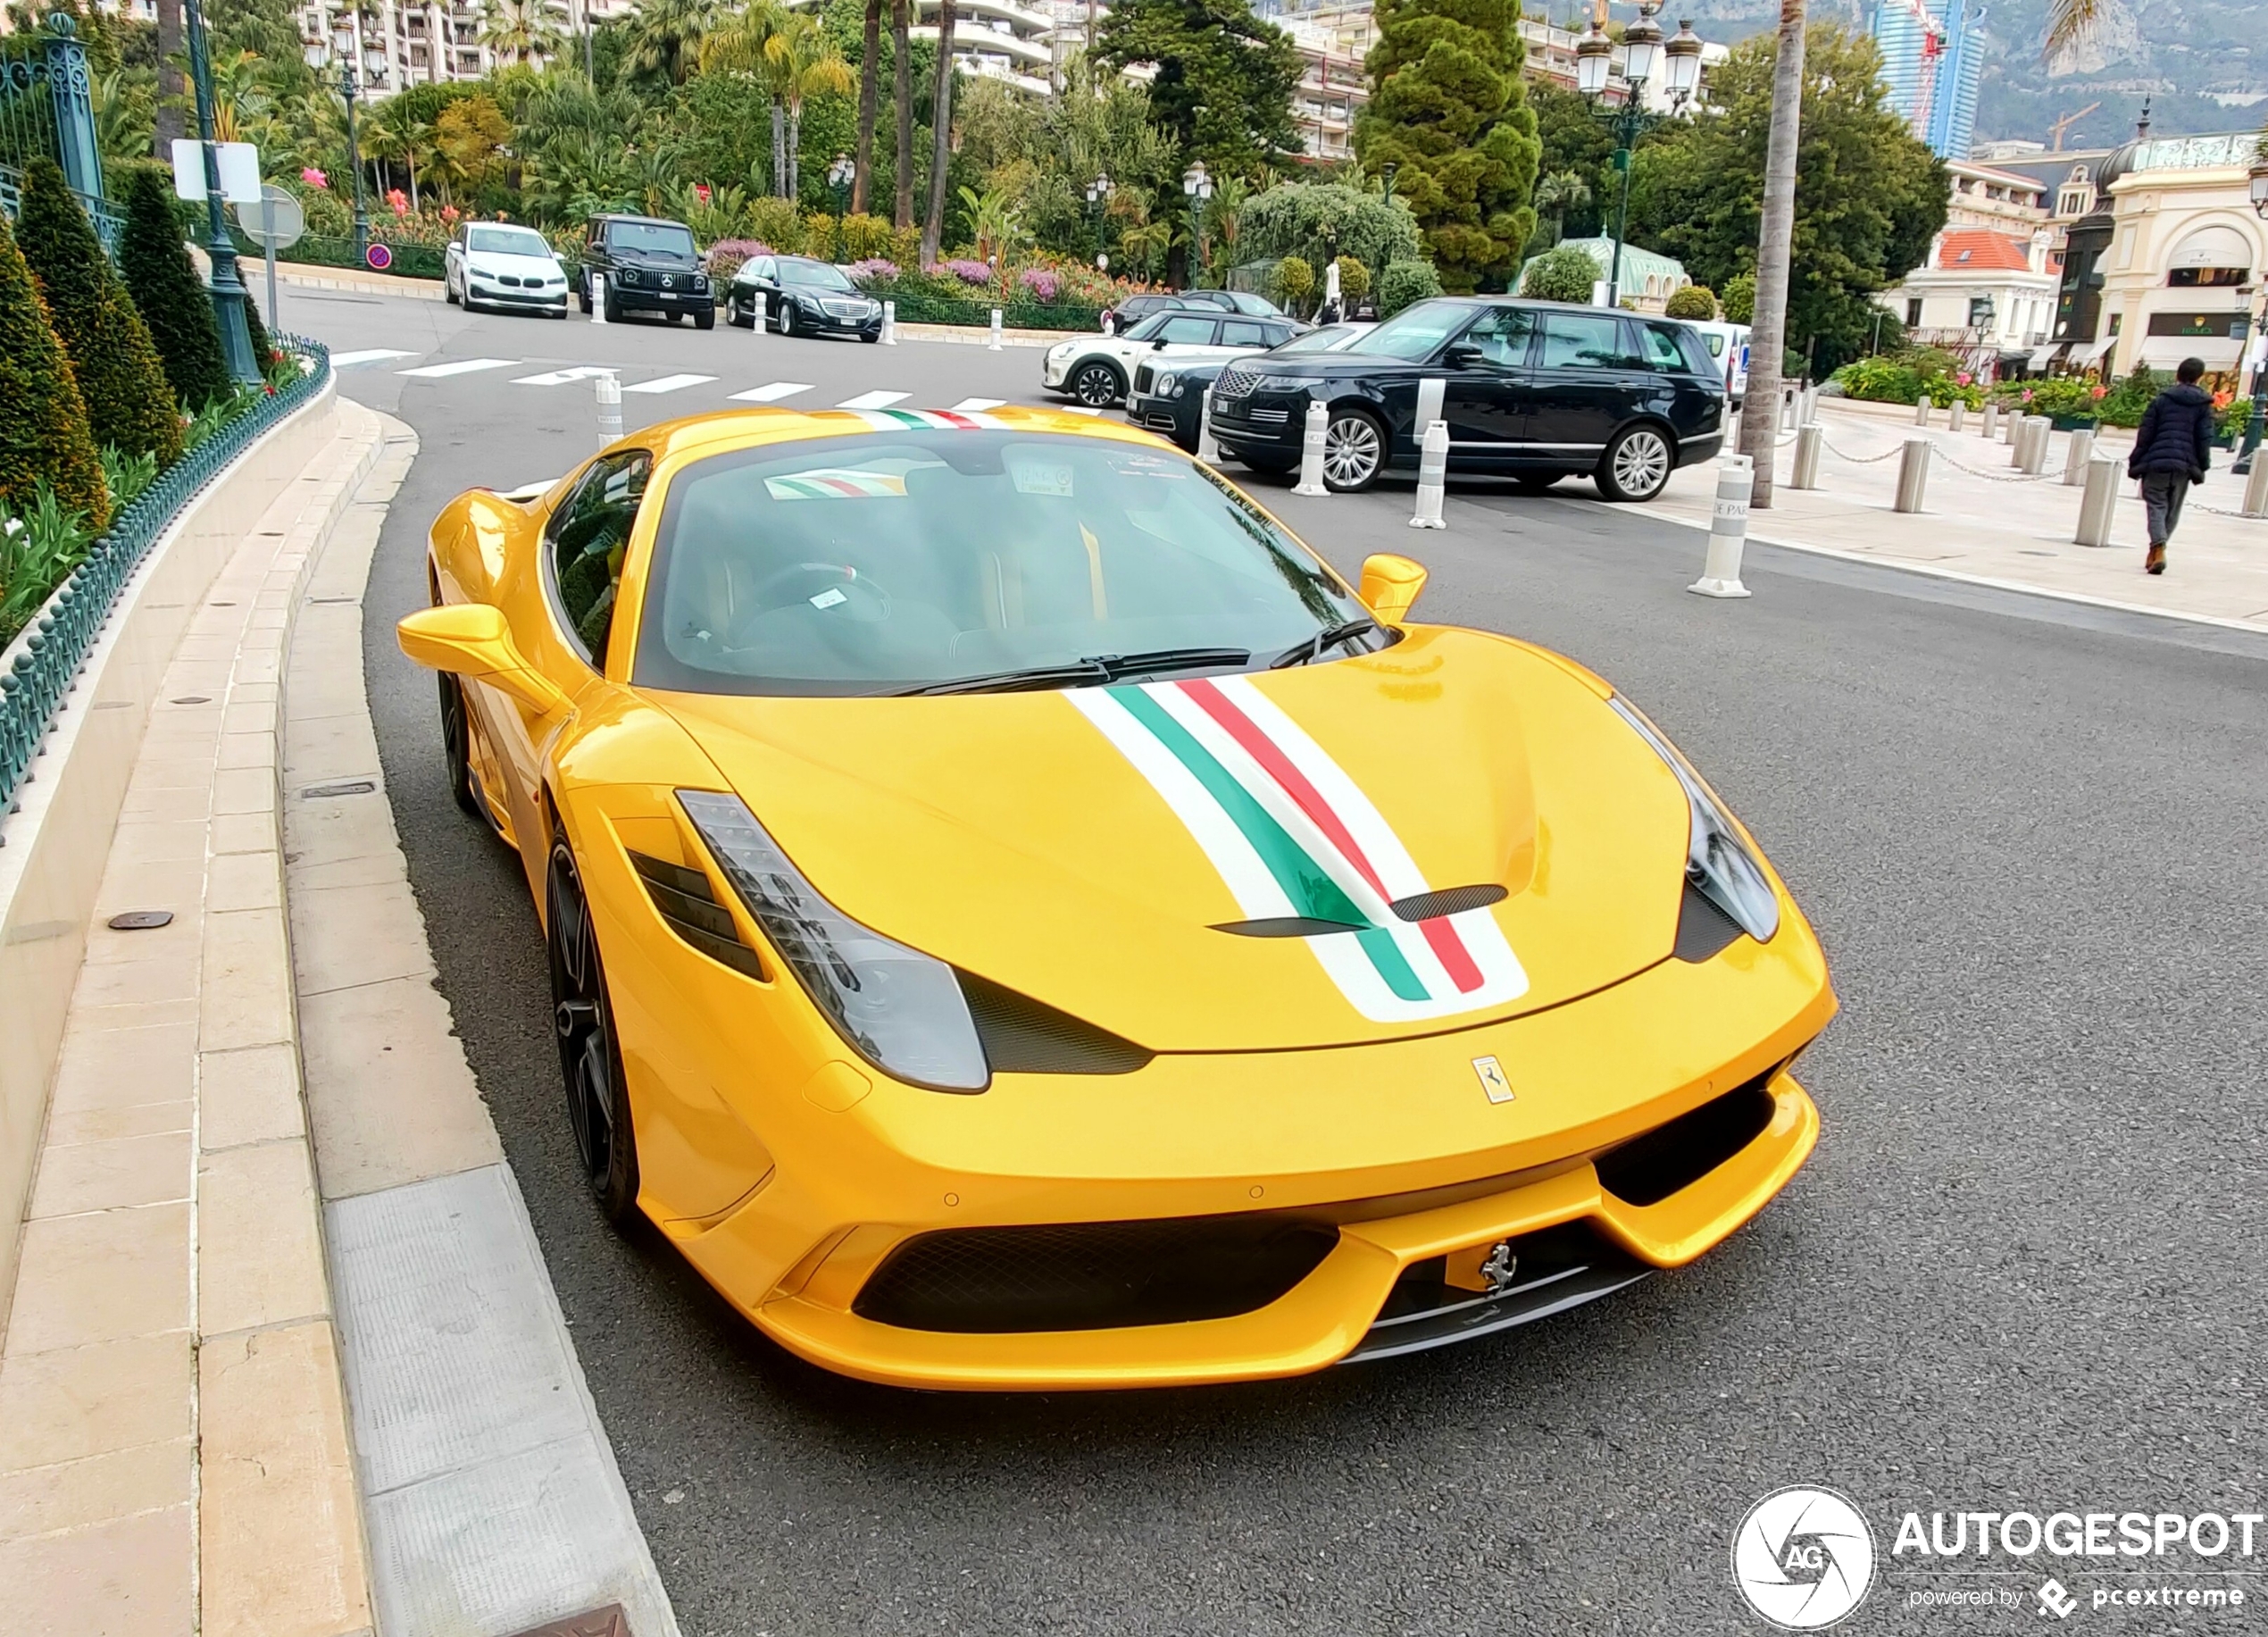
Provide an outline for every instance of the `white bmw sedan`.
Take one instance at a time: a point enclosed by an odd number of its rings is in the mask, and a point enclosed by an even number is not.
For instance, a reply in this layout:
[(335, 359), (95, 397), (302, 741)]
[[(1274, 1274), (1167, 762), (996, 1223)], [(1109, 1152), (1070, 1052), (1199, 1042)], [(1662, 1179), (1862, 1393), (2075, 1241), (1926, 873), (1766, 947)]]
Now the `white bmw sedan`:
[(538, 311), (563, 320), (567, 312), (568, 285), (564, 272), (548, 241), (532, 229), (507, 224), (467, 222), (459, 226), (446, 249), (445, 289), (447, 301), (463, 304), (469, 312), (479, 306)]

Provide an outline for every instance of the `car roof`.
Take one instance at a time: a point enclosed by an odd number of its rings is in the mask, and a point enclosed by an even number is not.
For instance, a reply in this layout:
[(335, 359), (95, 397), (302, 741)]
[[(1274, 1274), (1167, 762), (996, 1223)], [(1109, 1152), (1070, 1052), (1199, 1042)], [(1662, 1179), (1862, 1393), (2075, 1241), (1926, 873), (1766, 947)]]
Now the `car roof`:
[(589, 220), (595, 222), (668, 226), (683, 228), (688, 225), (673, 219), (611, 213), (596, 215)]

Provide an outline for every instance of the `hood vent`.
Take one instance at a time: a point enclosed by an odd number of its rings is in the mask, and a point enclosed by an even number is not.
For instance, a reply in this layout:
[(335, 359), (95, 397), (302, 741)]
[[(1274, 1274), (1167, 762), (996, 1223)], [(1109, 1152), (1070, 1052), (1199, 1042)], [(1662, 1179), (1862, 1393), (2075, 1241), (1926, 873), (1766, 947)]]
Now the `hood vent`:
[(762, 981), (765, 975), (758, 955), (743, 942), (730, 912), (716, 900), (707, 874), (634, 851), (627, 854), (659, 914), (675, 934), (701, 953), (745, 975)]
[(1144, 1048), (1038, 1001), (963, 970), (956, 973), (989, 1065), (995, 1072), (1067, 1074), (1117, 1074), (1132, 1073), (1147, 1065), (1155, 1055)]

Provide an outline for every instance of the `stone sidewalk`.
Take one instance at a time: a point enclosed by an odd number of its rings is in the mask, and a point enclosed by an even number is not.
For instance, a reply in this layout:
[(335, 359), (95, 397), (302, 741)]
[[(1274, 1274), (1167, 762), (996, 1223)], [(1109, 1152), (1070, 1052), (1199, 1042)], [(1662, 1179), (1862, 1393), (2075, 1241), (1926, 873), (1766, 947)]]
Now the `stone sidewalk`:
[[(2244, 486), (2220, 454), (2205, 484), (2192, 490), (2163, 577), (2140, 572), (2146, 536), (2138, 486), (2122, 478), (2111, 548), (2080, 547), (2074, 539), (2082, 489), (2062, 482), (2071, 437), (2054, 433), (2041, 478), (2024, 479), (2011, 466), (2012, 449), (1980, 437), (1976, 415), (1961, 434), (1949, 431), (1939, 411), (1928, 432), (1936, 446), (1922, 513), (1903, 515), (1893, 509), (1901, 446), (1918, 428), (1911, 408), (1823, 400), (1819, 404), (1824, 442), (1817, 489), (1792, 490), (1793, 433), (1776, 449), (1774, 504), (1750, 515), (1749, 536), (1754, 540), (1974, 582), (2268, 632), (2268, 521), (2238, 517)], [(1649, 510), (1703, 530), (1710, 526), (1717, 479), (1714, 462), (1681, 470)], [(2123, 459), (2131, 433), (2106, 428), (2097, 447)]]

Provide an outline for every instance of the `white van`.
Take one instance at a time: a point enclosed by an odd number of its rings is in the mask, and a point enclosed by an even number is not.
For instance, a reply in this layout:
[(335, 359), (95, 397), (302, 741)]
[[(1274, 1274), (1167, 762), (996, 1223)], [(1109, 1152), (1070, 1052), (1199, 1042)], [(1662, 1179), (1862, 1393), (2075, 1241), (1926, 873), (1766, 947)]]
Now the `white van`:
[(1750, 329), (1747, 325), (1713, 321), (1687, 321), (1702, 337), (1710, 354), (1722, 371), (1731, 405), (1738, 408), (1744, 397), (1747, 382)]

